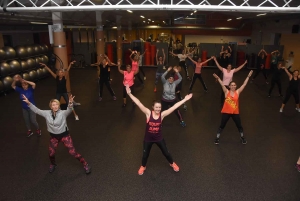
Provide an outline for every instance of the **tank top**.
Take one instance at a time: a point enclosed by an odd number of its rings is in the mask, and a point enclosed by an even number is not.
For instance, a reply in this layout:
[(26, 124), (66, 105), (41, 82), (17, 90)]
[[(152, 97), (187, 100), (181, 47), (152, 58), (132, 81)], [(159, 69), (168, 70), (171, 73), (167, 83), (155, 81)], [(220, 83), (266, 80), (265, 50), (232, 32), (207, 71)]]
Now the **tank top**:
[(101, 64), (99, 65), (100, 71), (100, 77), (99, 75), (100, 79), (104, 80), (108, 80), (109, 78), (109, 70), (108, 72), (109, 66), (106, 65), (105, 67)]
[(161, 132), (161, 121), (162, 123), (161, 117), (161, 112), (158, 119), (154, 119), (153, 116), (153, 111), (151, 111), (151, 114), (149, 120), (146, 124), (145, 134), (144, 141), (149, 142), (157, 142), (162, 140), (163, 138)]
[(60, 80), (58, 76), (57, 75), (56, 80), (57, 88), (56, 93), (67, 93), (66, 84), (66, 80), (64, 75), (61, 80)]
[(201, 74), (202, 64), (197, 62), (195, 70), (196, 75), (197, 74)]
[(299, 81), (298, 77), (295, 81), (294, 76), (289, 82), (289, 87), (288, 88), (292, 91), (298, 91)]
[(221, 113), (234, 114), (239, 114), (239, 103), (238, 98), (239, 100), (239, 95), (235, 90), (234, 96), (233, 98), (230, 94), (230, 91), (228, 91), (228, 94), (226, 96), (223, 107), (221, 111)]
[(124, 71), (124, 76), (123, 83), (125, 87), (128, 83), (129, 86), (132, 86), (134, 83), (134, 72), (133, 70), (129, 73), (126, 71)]
[(159, 73), (163, 73), (164, 71), (164, 67), (165, 67), (163, 63), (158, 62), (157, 65), (157, 72)]
[(232, 81), (234, 70), (230, 70), (230, 72), (227, 71), (227, 69), (222, 68), (223, 72), (223, 82), (222, 80), (223, 85), (228, 86), (231, 81)]
[(138, 61), (132, 61), (132, 71), (136, 72), (138, 68)]

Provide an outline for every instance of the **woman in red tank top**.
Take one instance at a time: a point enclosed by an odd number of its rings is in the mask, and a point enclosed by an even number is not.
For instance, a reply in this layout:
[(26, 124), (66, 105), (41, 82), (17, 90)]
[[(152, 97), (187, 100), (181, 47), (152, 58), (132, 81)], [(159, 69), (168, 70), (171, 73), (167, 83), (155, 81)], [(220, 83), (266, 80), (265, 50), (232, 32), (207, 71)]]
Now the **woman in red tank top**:
[(128, 95), (146, 116), (146, 128), (143, 147), (143, 153), (142, 164), (138, 171), (139, 176), (143, 174), (146, 169), (146, 164), (153, 144), (155, 144), (159, 147), (171, 166), (175, 172), (179, 172), (179, 168), (173, 160), (167, 148), (164, 140), (161, 133), (161, 123), (165, 117), (172, 113), (175, 110), (191, 98), (193, 94), (186, 95), (185, 98), (175, 104), (167, 110), (161, 111), (161, 103), (156, 101), (155, 100), (152, 106), (154, 111), (151, 111), (147, 108), (132, 94), (129, 86), (127, 84), (126, 89)]
[(223, 107), (221, 112), (222, 114), (221, 125), (220, 125), (217, 133), (217, 137), (215, 140), (215, 144), (219, 144), (220, 139), (220, 135), (223, 129), (225, 128), (226, 124), (230, 117), (232, 118), (236, 125), (239, 131), (241, 136), (241, 140), (242, 144), (246, 144), (247, 142), (244, 136), (243, 132), (243, 128), (241, 124), (241, 121), (239, 113), (239, 96), (240, 94), (243, 90), (248, 82), (251, 75), (252, 75), (253, 71), (251, 70), (248, 75), (243, 84), (240, 88), (236, 89), (237, 87), (235, 82), (231, 81), (229, 84), (229, 90), (224, 86), (221, 79), (215, 74), (212, 75), (217, 79), (221, 86), (223, 90), (225, 97), (225, 99)]

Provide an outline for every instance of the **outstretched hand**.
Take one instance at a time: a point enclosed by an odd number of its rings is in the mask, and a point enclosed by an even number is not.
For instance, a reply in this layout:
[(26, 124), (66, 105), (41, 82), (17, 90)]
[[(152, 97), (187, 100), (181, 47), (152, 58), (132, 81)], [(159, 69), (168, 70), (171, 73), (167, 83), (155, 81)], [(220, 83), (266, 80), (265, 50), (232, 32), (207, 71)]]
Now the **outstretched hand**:
[(219, 76), (214, 73), (213, 75), (217, 80), (220, 79)]
[(193, 94), (191, 93), (187, 95), (186, 95), (184, 99), (187, 101), (192, 98)]
[(77, 61), (73, 60), (75, 61), (70, 62), (70, 65), (72, 65)]
[(27, 98), (24, 94), (22, 94), (23, 100), (25, 103), (30, 104), (29, 100)]
[(174, 68), (173, 66), (173, 69), (175, 72), (176, 73), (180, 72), (179, 71), (176, 65)]
[(126, 90), (127, 94), (130, 94), (131, 93), (131, 89), (130, 89), (129, 85), (126, 85)]
[(253, 72), (253, 70), (251, 70), (248, 75), (249, 79), (250, 78)]
[(168, 71), (172, 70), (172, 69), (171, 65), (167, 70)]
[(72, 93), (69, 97), (69, 104), (72, 104), (75, 97), (76, 96), (72, 96)]
[(46, 64), (42, 63), (38, 63), (42, 66), (47, 67)]
[(121, 65), (121, 61), (120, 58), (117, 62), (117, 65)]

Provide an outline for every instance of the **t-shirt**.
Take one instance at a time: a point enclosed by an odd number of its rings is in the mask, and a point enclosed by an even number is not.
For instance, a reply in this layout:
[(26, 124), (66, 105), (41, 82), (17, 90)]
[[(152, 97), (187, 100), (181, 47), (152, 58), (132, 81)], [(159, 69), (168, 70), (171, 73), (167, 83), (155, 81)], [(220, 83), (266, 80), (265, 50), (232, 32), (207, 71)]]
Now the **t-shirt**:
[(57, 88), (56, 93), (67, 93), (66, 84), (66, 80), (64, 75), (61, 80), (60, 80), (58, 76), (57, 75), (56, 80)]
[(199, 63), (197, 62), (196, 64), (195, 73), (200, 74), (201, 74), (202, 64), (203, 63)]
[(124, 78), (123, 82), (124, 86), (129, 85), (129, 87), (133, 85), (134, 83), (134, 72), (132, 69), (130, 73), (129, 73), (126, 71), (124, 71)]
[(177, 54), (177, 56), (179, 59), (179, 61), (186, 61), (184, 60), (188, 57), (185, 55), (181, 54)]
[(34, 96), (34, 89), (30, 86), (29, 85), (27, 90), (25, 90), (21, 87), (16, 86), (15, 91), (17, 91), (20, 95), (21, 102), (22, 104), (22, 108), (27, 109), (29, 109), (28, 104), (23, 101), (24, 99), (22, 95), (25, 95), (26, 97), (29, 101), (30, 102), (34, 105), (35, 105)]
[(234, 70), (230, 70), (230, 72), (227, 71), (227, 69), (222, 68), (223, 72), (222, 70), (223, 74), (223, 85), (228, 86), (231, 81), (232, 81)]

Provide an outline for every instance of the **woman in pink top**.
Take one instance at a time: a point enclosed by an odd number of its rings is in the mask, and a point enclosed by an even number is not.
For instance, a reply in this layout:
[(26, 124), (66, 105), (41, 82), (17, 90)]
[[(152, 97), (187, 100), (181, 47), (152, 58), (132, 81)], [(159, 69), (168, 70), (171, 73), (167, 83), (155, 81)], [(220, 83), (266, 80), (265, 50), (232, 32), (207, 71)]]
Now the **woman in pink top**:
[(134, 82), (134, 76), (139, 72), (139, 68), (137, 67), (136, 71), (133, 71), (131, 66), (130, 65), (126, 65), (126, 71), (121, 70), (121, 63), (119, 60), (118, 63), (117, 62), (119, 72), (124, 75), (123, 84), (123, 103), (122, 107), (125, 107), (126, 105), (126, 96), (127, 98), (126, 85), (128, 85), (129, 86), (131, 91), (133, 92)]
[[(245, 60), (244, 64), (243, 64), (237, 68), (233, 69), (231, 64), (228, 64), (226, 69), (219, 65), (219, 64), (216, 58), (214, 56), (214, 60), (216, 64), (219, 69), (223, 74), (223, 78), (222, 82), (224, 86), (228, 89), (229, 89), (229, 84), (232, 80), (234, 72), (235, 73), (242, 69), (245, 65), (246, 63), (247, 65), (247, 60)], [(223, 90), (222, 89), (221, 98), (221, 104), (223, 105), (225, 98)]]
[(194, 74), (192, 78), (192, 81), (189, 88), (190, 93), (197, 78), (198, 78), (202, 84), (204, 89), (205, 89), (205, 92), (207, 92), (207, 88), (205, 83), (202, 78), (201, 73), (202, 65), (207, 62), (211, 60), (212, 59), (214, 58), (212, 57), (206, 61), (205, 62), (201, 62), (201, 58), (198, 58), (197, 62), (193, 60), (189, 55), (188, 57), (196, 66)]
[[(144, 82), (142, 78), (141, 78), (138, 70), (139, 66), (139, 56), (136, 51), (132, 51), (130, 57), (132, 63), (131, 68), (132, 66), (132, 71), (136, 72), (136, 71), (138, 72), (133, 75), (137, 75), (134, 77), (137, 77), (143, 86), (144, 84)], [(134, 55), (133, 59), (132, 56), (132, 55)]]

